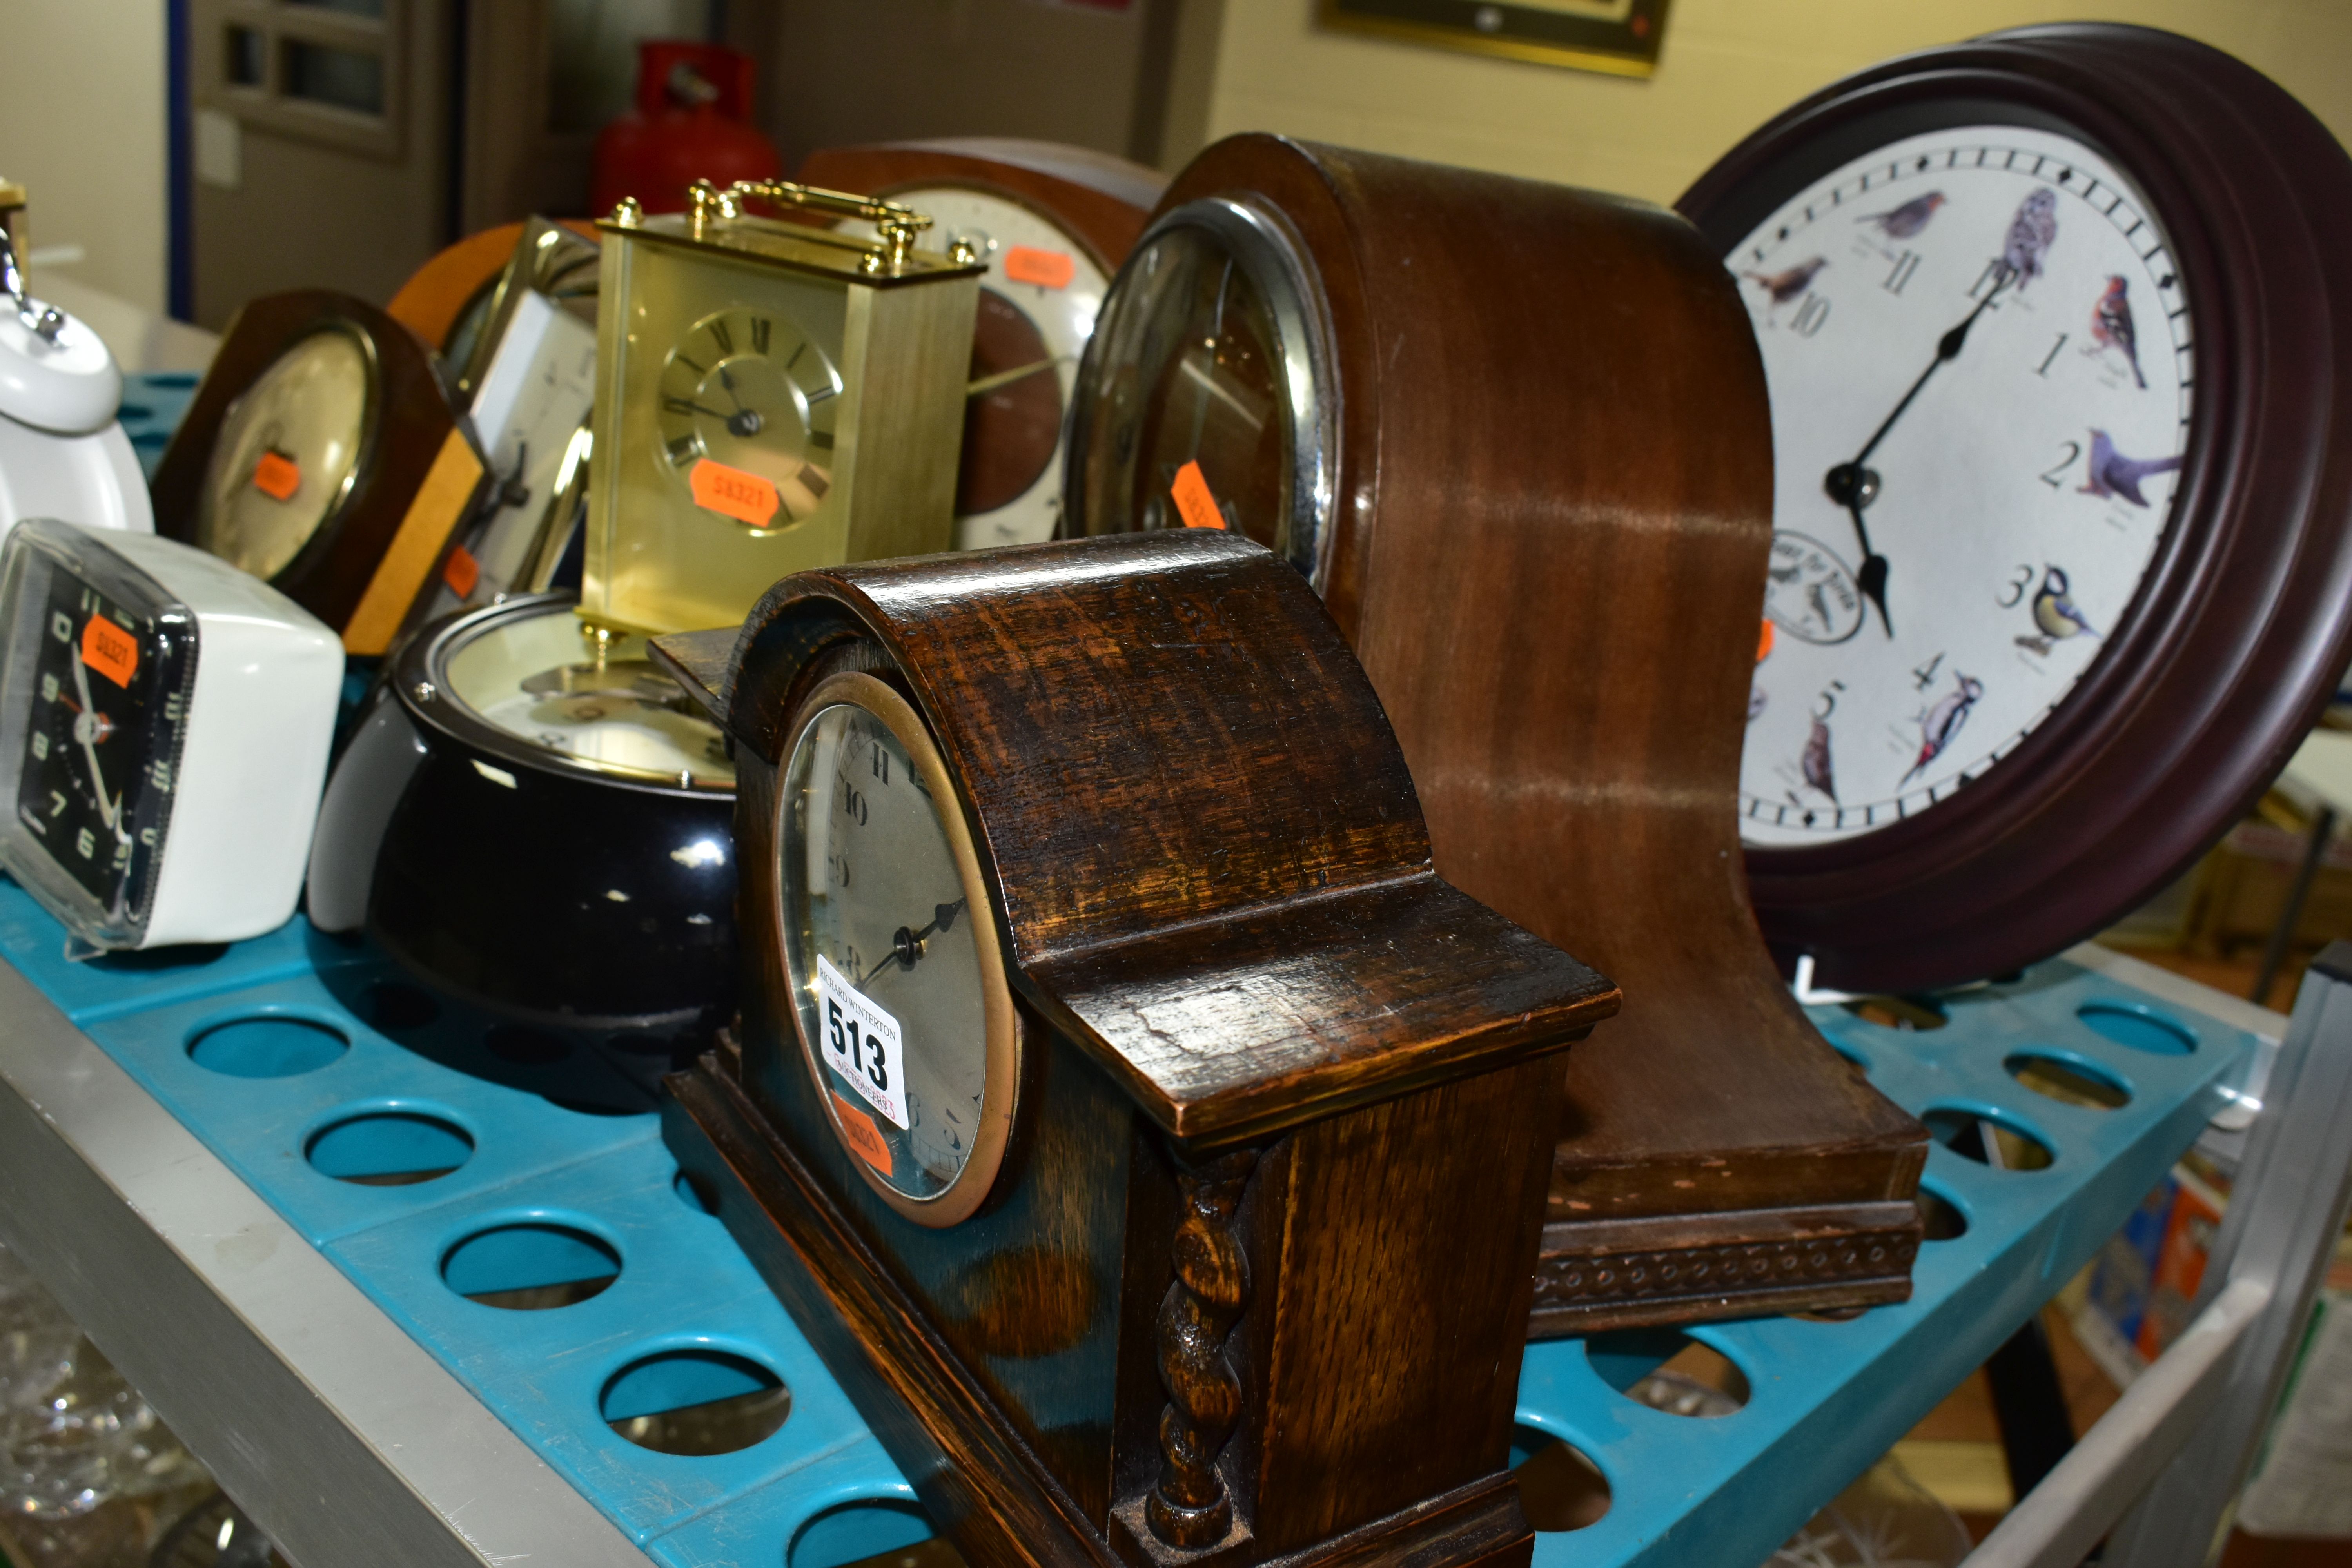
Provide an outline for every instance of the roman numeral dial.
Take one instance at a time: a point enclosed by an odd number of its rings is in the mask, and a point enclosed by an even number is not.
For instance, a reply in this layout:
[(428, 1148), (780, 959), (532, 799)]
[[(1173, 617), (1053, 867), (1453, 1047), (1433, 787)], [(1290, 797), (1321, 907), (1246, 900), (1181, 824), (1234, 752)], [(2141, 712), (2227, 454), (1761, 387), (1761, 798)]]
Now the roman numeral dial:
[(759, 495), (761, 483), (773, 489), (778, 503), (761, 529), (788, 526), (815, 514), (831, 490), (836, 412), (845, 383), (830, 356), (788, 317), (747, 307), (735, 307), (699, 319), (670, 349), (659, 378), (656, 429), (663, 465), (700, 500), (717, 484), (730, 496)]

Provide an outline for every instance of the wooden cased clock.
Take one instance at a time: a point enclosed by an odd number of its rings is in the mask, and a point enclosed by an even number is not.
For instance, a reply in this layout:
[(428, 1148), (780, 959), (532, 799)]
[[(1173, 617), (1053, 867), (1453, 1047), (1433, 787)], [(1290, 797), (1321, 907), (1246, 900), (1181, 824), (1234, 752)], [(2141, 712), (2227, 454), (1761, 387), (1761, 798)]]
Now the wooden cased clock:
[(405, 326), (365, 301), (326, 290), (304, 289), (258, 298), (240, 310), (159, 465), (152, 487), (157, 532), (208, 551), (268, 583), (338, 631), (348, 653), (383, 655), (420, 610), (473, 503), (485, 471), (481, 457), (425, 344)]
[(775, 585), (738, 633), (682, 634), (654, 645), (735, 739), (744, 988), (741, 1043), (673, 1079), (665, 1134), (955, 1542), (974, 1563), (1528, 1563), (1532, 1541), (1507, 1467), (1516, 1388), (1567, 1045), (1616, 1008), (1610, 982), (1437, 877), (1410, 779), (1369, 683), (1306, 583), (1249, 540), (1196, 533), (1057, 543), (803, 574)]
[(1360, 658), (1415, 776), (1441, 874), (1512, 919), (1602, 967), (1627, 997), (1608, 1047), (1573, 1055), (1534, 1311), (1538, 1333), (1902, 1300), (1921, 1231), (1915, 1202), (1927, 1134), (1836, 1056), (1790, 996), (1758, 935), (1742, 882), (1735, 810), (1740, 741), (1770, 538), (1771, 431), (1761, 365), (1731, 279), (1687, 223), (1643, 203), (1255, 134), (1216, 143), (1176, 177), (1107, 300), (1079, 381), (1067, 486), (1070, 527), (1088, 534), (1192, 526), (1238, 531), (1270, 545), (1318, 590)]
[(1773, 640), (1752, 673), (1738, 814), (1759, 920), (1783, 962), (1815, 961), (1819, 984), (1851, 990), (1921, 990), (2008, 973), (2102, 929), (2179, 876), (2261, 795), (2336, 689), (2352, 644), (2352, 164), (2323, 124), (2261, 73), (2202, 44), (2142, 27), (2084, 24), (2023, 29), (1899, 58), (1837, 83), (1784, 112), (1726, 156), (1678, 204), (1739, 279), (1773, 392), (1777, 494), (1764, 608)]
[[(802, 180), (835, 188), (872, 192), (931, 215), (946, 239), (968, 242), (985, 267), (970, 363), (956, 505), (958, 548), (1043, 542), (1058, 530), (1069, 392), (1111, 276), (1127, 255), (1167, 180), (1159, 172), (1087, 148), (1013, 139), (960, 138), (820, 150), (803, 163)], [(862, 233), (871, 226), (853, 220), (841, 226)]]
[[(968, 354), (981, 267), (969, 253), (940, 254), (914, 248), (930, 220), (899, 205), (781, 182), (740, 184), (722, 192), (698, 181), (688, 212), (650, 217), (625, 202), (603, 230), (594, 454), (580, 613), (587, 621), (620, 633), (660, 633), (737, 623), (775, 580), (803, 568), (948, 548)], [(882, 230), (871, 242), (749, 214), (755, 200), (785, 210), (870, 219)]]

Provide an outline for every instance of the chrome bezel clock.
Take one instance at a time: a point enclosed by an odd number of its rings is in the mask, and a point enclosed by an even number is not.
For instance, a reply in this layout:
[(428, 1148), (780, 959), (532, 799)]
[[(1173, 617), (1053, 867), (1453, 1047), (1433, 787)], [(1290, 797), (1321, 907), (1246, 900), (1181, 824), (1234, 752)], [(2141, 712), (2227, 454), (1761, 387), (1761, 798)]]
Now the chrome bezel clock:
[(2016, 30), (1887, 62), (1795, 105), (1732, 152), (1678, 203), (1740, 278), (1773, 384), (1780, 569), (1822, 589), (1824, 613), (1801, 614), (1769, 590), (1740, 805), (1757, 916), (1784, 965), (1811, 956), (1820, 984), (1845, 989), (1921, 989), (2010, 972), (2099, 930), (2184, 871), (2261, 793), (2317, 716), (2352, 651), (2352, 411), (2335, 390), (2352, 354), (2352, 289), (2339, 265), (2352, 234), (2352, 163), (2311, 114), (2258, 72), (2207, 46), (2146, 28), (2086, 23)]
[(106, 950), (241, 940), (276, 928), (293, 914), (324, 776), (342, 676), (343, 654), (333, 632), (274, 589), (204, 552), (171, 541), (29, 519), (13, 531), (0, 558), (0, 795), (10, 806), (0, 830), (0, 863), (79, 940)]

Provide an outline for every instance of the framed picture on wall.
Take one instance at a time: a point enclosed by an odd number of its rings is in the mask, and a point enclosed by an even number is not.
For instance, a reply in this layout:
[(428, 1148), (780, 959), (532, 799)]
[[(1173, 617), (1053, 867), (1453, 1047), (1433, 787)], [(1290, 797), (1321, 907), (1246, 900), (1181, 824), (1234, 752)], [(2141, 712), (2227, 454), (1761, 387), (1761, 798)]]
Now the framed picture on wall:
[(1644, 78), (1655, 69), (1670, 0), (1517, 0), (1509, 5), (1472, 0), (1318, 0), (1318, 21), (1324, 27), (1569, 68)]

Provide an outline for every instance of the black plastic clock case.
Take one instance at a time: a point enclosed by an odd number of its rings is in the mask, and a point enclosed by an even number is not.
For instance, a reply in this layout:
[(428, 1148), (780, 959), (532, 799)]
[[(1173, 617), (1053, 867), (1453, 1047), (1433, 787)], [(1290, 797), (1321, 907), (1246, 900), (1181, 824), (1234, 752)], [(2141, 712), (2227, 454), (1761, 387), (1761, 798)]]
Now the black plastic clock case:
[(1897, 58), (1832, 85), (1758, 130), (1692, 186), (1676, 205), (1723, 254), (1800, 189), (1874, 149), (1920, 133), (1975, 124), (2012, 124), (2059, 132), (2085, 142), (2131, 176), (2166, 229), (2197, 326), (2197, 402), (2172, 517), (2137, 599), (2074, 691), (1990, 773), (1932, 812), (1859, 837), (1820, 847), (1748, 849), (1756, 915), (1784, 968), (1811, 952), (1821, 984), (1853, 990), (1919, 991), (2012, 971), (2098, 931), (2186, 871), (2263, 794), (2317, 719), (2352, 654), (2352, 162), (2311, 112), (2259, 72), (2210, 47), (2152, 29), (2104, 23), (2025, 28)]
[(734, 1012), (736, 985), (732, 790), (626, 779), (520, 741), (450, 698), (443, 671), (453, 647), (500, 621), (569, 607), (569, 595), (527, 596), (425, 626), (387, 662), (329, 780), (313, 848), (307, 902), (323, 980), (357, 1016), (421, 1055), (583, 1110), (628, 1114), (652, 1110), (660, 1076), (688, 1060)]

